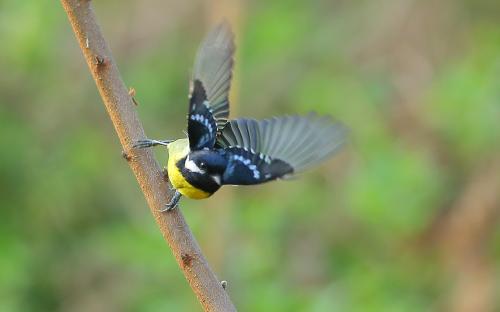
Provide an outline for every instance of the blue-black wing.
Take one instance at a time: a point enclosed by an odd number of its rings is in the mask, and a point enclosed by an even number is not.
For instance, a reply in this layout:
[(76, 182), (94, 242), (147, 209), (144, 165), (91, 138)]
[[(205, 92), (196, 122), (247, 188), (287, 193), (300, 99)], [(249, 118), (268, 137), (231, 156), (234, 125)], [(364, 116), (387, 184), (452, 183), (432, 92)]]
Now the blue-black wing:
[(258, 184), (277, 179), (289, 174), (293, 174), (293, 168), (285, 162), (278, 159), (272, 159), (269, 157), (241, 147), (229, 147), (222, 150), (227, 160), (227, 166), (222, 177), (222, 184), (241, 185), (247, 185)]
[(200, 81), (195, 79), (193, 89), (190, 99), (190, 107), (188, 117), (188, 136), (191, 151), (200, 150), (204, 148), (212, 148), (214, 145), (216, 140), (217, 130), (216, 121), (208, 104), (206, 93)]
[[(262, 178), (261, 172), (257, 173), (260, 169), (264, 175), (264, 181), (286, 177), (318, 164), (339, 150), (345, 140), (347, 129), (338, 122), (334, 122), (328, 117), (320, 117), (314, 114), (310, 114), (306, 116), (288, 116), (257, 121), (252, 119), (238, 119), (229, 121), (217, 137), (217, 146), (230, 152), (236, 150), (241, 152), (233, 160), (235, 170), (242, 168), (241, 163), (247, 166), (247, 170)], [(242, 176), (229, 172), (228, 176), (232, 175), (230, 184), (249, 184), (248, 174)], [(267, 179), (265, 174), (270, 174)]]
[(199, 49), (196, 57), (191, 84), (190, 99), (190, 104), (188, 118), (188, 134), (191, 150), (199, 150), (205, 148), (212, 148), (215, 143), (215, 135), (226, 124), (229, 114), (229, 102), (228, 97), (232, 73), (234, 48), (234, 38), (229, 26), (225, 21), (215, 28), (206, 36)]

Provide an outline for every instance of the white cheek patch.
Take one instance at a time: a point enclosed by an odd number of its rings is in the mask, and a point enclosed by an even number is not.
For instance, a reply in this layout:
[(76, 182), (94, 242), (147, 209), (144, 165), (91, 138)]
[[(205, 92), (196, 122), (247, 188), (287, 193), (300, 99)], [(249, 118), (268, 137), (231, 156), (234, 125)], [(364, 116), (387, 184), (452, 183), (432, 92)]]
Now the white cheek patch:
[(189, 159), (189, 155), (186, 159), (185, 164), (185, 168), (190, 171), (193, 172), (203, 174), (205, 173), (205, 171), (198, 167), (195, 162)]
[(217, 175), (211, 175), (210, 177), (219, 185), (221, 185), (221, 176), (216, 174)]

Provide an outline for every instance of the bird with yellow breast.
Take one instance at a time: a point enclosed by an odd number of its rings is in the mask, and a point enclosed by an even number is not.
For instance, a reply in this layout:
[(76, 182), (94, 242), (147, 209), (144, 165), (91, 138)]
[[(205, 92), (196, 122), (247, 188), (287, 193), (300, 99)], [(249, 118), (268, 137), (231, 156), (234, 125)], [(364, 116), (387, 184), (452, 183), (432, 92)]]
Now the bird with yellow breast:
[(254, 185), (291, 176), (317, 164), (336, 153), (344, 143), (347, 131), (344, 126), (328, 117), (323, 117), (313, 114), (302, 116), (295, 115), (259, 120), (244, 118), (229, 120), (229, 102), (228, 97), (232, 75), (234, 44), (233, 35), (228, 24), (224, 22), (219, 25), (206, 36), (197, 53), (190, 90), (187, 132), (187, 138), (175, 140), (153, 140), (147, 139), (136, 142), (134, 148), (144, 148), (159, 145), (167, 146), (169, 154), (167, 169), (170, 181), (176, 192), (163, 211), (175, 208), (181, 196), (196, 199), (208, 198), (223, 185)]

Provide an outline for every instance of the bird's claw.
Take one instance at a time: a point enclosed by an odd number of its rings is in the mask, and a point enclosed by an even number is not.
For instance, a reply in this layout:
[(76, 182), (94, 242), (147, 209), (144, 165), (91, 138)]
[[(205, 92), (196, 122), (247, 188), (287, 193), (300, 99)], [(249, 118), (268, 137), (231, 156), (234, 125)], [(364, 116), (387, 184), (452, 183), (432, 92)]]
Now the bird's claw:
[(147, 139), (143, 139), (141, 140), (137, 140), (133, 146), (131, 147), (136, 148), (144, 148), (153, 147), (158, 145), (162, 145), (167, 146), (170, 142), (171, 144), (172, 140), (155, 140)]
[(174, 210), (178, 205), (178, 203), (167, 203), (166, 205), (165, 203), (165, 208), (161, 209), (160, 212), (168, 212)]
[(170, 202), (166, 204), (164, 209), (161, 209), (160, 212), (167, 212), (171, 211), (176, 208), (181, 197), (181, 195), (177, 190), (171, 199)]

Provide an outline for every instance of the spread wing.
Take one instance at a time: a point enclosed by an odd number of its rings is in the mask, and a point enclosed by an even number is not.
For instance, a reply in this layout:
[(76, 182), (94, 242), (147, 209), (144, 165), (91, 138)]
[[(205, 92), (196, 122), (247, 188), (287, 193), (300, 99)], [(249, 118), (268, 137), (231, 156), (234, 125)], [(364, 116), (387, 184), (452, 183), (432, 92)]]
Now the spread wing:
[(285, 175), (293, 173), (293, 168), (287, 163), (279, 159), (274, 159), (258, 152), (241, 147), (228, 147), (224, 149), (224, 153), (228, 161), (227, 166), (222, 177), (222, 184), (245, 185), (259, 184), (285, 176)]
[(217, 145), (227, 151), (229, 155), (229, 163), (227, 171), (234, 167), (233, 172), (229, 172), (224, 175), (223, 184), (254, 184), (285, 177), (304, 170), (318, 164), (339, 150), (345, 141), (347, 129), (339, 123), (333, 122), (329, 117), (320, 117), (314, 114), (310, 114), (306, 116), (290, 116), (268, 119), (259, 121), (251, 119), (238, 119), (229, 121), (217, 138)]
[[(234, 37), (227, 22), (223, 22), (210, 32), (203, 41), (198, 51), (194, 65), (190, 96), (190, 105), (188, 119), (188, 134), (191, 150), (198, 150), (205, 147), (212, 148), (215, 143), (215, 137), (217, 130), (219, 130), (226, 124), (229, 114), (229, 105), (228, 96), (232, 74), (234, 46)], [(213, 133), (207, 133), (214, 124)]]
[(190, 99), (190, 109), (188, 117), (188, 137), (191, 151), (200, 150), (206, 147), (211, 149), (214, 145), (216, 140), (217, 130), (215, 119), (208, 105), (206, 93), (200, 81), (195, 79), (193, 90)]

